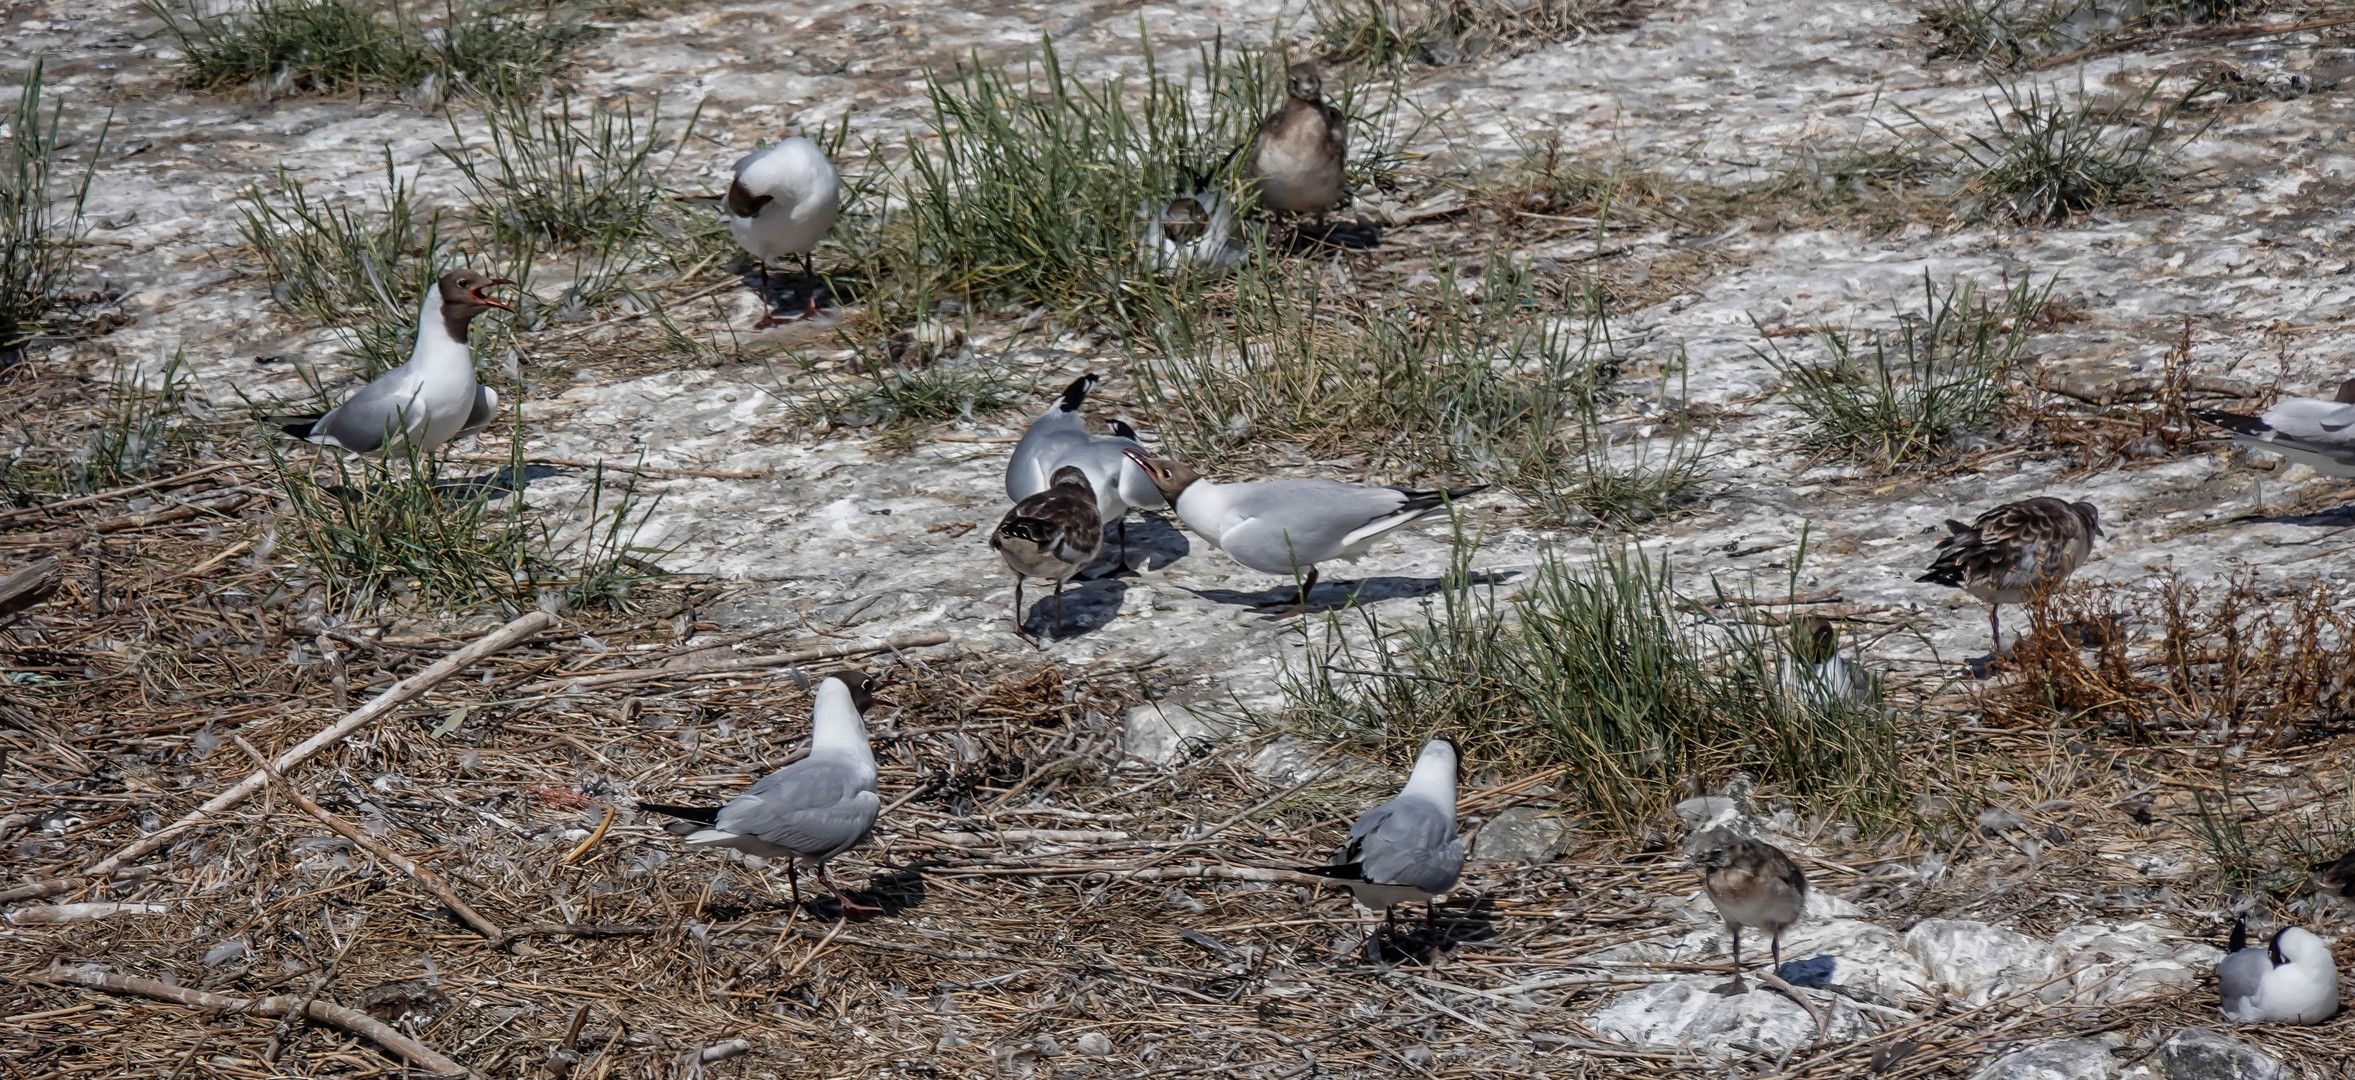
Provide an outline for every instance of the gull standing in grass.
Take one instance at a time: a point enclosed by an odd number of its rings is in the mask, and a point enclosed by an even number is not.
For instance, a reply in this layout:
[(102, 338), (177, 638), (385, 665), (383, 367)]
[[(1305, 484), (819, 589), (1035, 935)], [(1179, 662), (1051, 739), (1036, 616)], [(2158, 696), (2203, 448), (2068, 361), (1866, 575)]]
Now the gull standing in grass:
[(2339, 1011), (2338, 974), (2332, 950), (2311, 932), (2297, 927), (2285, 927), (2275, 933), (2265, 948), (2249, 947), (2246, 919), (2236, 919), (2224, 956), (2216, 966), (2223, 1016), (2236, 1022), (2312, 1025), (2331, 1019)]
[(1250, 176), (1257, 182), (1261, 207), (1282, 212), (1314, 214), (1319, 220), (1343, 199), (1347, 139), (1344, 114), (1322, 98), (1321, 70), (1314, 61), (1303, 61), (1289, 67), (1286, 101), (1260, 125), (1247, 160)]
[(292, 437), (363, 454), (377, 454), (399, 441), (420, 455), (486, 427), (497, 414), (497, 394), (477, 382), (468, 341), (470, 323), (490, 308), (514, 312), (510, 305), (483, 295), (483, 289), (517, 283), (469, 270), (454, 270), (443, 275), (424, 298), (412, 355), (406, 363), (379, 376), (349, 399), (324, 414), (270, 417), (268, 421)]
[(2355, 379), (2341, 383), (2333, 401), (2302, 398), (2285, 399), (2256, 417), (2213, 410), (2193, 411), (2192, 416), (2233, 432), (2233, 441), (2252, 448), (2279, 454), (2325, 475), (2337, 477), (2355, 477)]
[(1789, 652), (1781, 663), (1781, 681), (1787, 693), (1795, 699), (1820, 706), (1828, 706), (1839, 702), (1868, 703), (1872, 695), (1872, 679), (1868, 672), (1839, 654), (1838, 634), (1831, 620), (1819, 615), (1805, 615), (1791, 621)]
[(1774, 969), (1779, 969), (1779, 934), (1798, 921), (1804, 913), (1808, 884), (1800, 867), (1783, 851), (1773, 845), (1718, 829), (1701, 835), (1693, 859), (1701, 874), (1704, 892), (1728, 925), (1734, 978), (1716, 990), (1721, 994), (1745, 993), (1739, 950), (1741, 930), (1746, 927), (1768, 932)]
[(1945, 522), (1951, 533), (1939, 543), (1933, 563), (1917, 581), (1959, 587), (1988, 605), (1995, 658), (2003, 656), (1998, 614), (2001, 604), (2021, 604), (2041, 593), (2059, 587), (2089, 556), (2094, 539), (2103, 535), (2095, 505), (2084, 501), (2072, 503), (2049, 497), (2038, 497), (1997, 506), (1967, 525), (1953, 519)]
[(1054, 630), (1064, 621), (1060, 593), (1064, 584), (1093, 561), (1100, 552), (1102, 533), (1097, 507), (1098, 500), (1086, 473), (1079, 466), (1067, 465), (1056, 470), (1049, 487), (1018, 502), (990, 535), (989, 543), (1015, 574), (1014, 619), (1016, 635), (1024, 637), (1023, 584), (1027, 577), (1041, 577), (1054, 582)]
[(761, 292), (765, 315), (758, 326), (767, 327), (782, 321), (769, 310), (769, 261), (800, 255), (809, 291), (805, 317), (818, 314), (818, 289), (812, 252), (838, 218), (842, 186), (834, 166), (811, 139), (795, 135), (769, 147), (744, 156), (735, 163), (733, 180), (723, 200), (722, 212), (731, 234), (758, 260), (761, 273)]
[(1005, 481), (1008, 498), (1018, 503), (1049, 488), (1057, 471), (1068, 465), (1084, 471), (1096, 499), (1098, 525), (1117, 525), (1120, 560), (1126, 570), (1125, 521), (1129, 508), (1155, 510), (1168, 505), (1146, 472), (1124, 455), (1126, 450), (1142, 450), (1133, 430), (1116, 421), (1110, 437), (1090, 434), (1081, 408), (1099, 377), (1090, 373), (1074, 381), (1064, 389), (1057, 404), (1036, 418), (1016, 445), (1008, 462)]
[(1456, 794), (1461, 762), (1455, 742), (1439, 737), (1424, 743), (1403, 790), (1394, 798), (1358, 819), (1328, 865), (1298, 869), (1347, 887), (1359, 905), (1383, 913), (1385, 925), (1390, 924), (1395, 904), (1414, 902), (1426, 904), (1426, 925), (1436, 923), (1434, 901), (1458, 883), (1465, 856), (1464, 844), (1456, 834)]
[(883, 683), (856, 668), (845, 668), (827, 674), (816, 692), (811, 745), (807, 756), (764, 777), (743, 794), (718, 808), (638, 802), (638, 809), (679, 819), (683, 823), (665, 827), (692, 847), (727, 847), (765, 858), (786, 857), (793, 902), (798, 909), (798, 863), (808, 860), (821, 883), (837, 898), (847, 919), (864, 920), (882, 909), (853, 902), (829, 879), (825, 863), (863, 841), (879, 815), (878, 773), (862, 715)]
[(1276, 619), (1304, 612), (1318, 577), (1317, 564), (1335, 558), (1356, 561), (1378, 540), (1405, 525), (1445, 511), (1453, 503), (1487, 488), (1485, 484), (1450, 490), (1417, 491), (1394, 487), (1353, 485), (1325, 479), (1303, 478), (1224, 484), (1212, 482), (1181, 462), (1155, 460), (1136, 448), (1124, 452), (1145, 472), (1187, 527), (1249, 568), (1268, 574), (1291, 575), (1305, 569), (1294, 605), (1271, 614)]

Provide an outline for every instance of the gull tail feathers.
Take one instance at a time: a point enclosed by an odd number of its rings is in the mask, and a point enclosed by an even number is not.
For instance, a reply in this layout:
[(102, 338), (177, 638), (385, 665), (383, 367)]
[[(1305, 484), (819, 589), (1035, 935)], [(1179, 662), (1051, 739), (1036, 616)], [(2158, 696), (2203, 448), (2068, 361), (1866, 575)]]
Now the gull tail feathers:
[(2190, 415), (2197, 419), (2226, 429), (2240, 435), (2261, 436), (2271, 431), (2272, 427), (2260, 418), (2211, 410), (2193, 410)]
[(1487, 489), (1491, 485), (1479, 484), (1457, 489), (1437, 489), (1426, 491), (1401, 490), (1408, 500), (1400, 507), (1399, 513), (1420, 513), (1437, 510), (1446, 504), (1458, 501)]
[(721, 808), (714, 806), (692, 806), (639, 802), (635, 807), (640, 811), (658, 814), (707, 826), (715, 824)]
[(298, 439), (308, 440), (312, 438), (317, 424), (326, 417), (325, 413), (318, 414), (298, 414), (274, 415), (265, 417), (263, 422), (276, 427), (288, 436)]

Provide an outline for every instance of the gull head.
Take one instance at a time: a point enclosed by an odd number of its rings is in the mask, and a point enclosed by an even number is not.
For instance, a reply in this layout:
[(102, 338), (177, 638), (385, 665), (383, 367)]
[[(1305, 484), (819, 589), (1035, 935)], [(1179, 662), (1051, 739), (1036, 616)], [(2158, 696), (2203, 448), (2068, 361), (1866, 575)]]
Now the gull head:
[(1312, 60), (1294, 63), (1288, 70), (1287, 91), (1291, 98), (1310, 103), (1320, 103), (1322, 83), (1320, 67)]
[(1790, 622), (1790, 654), (1801, 663), (1811, 666), (1820, 665), (1832, 659), (1837, 651), (1837, 633), (1831, 621), (1819, 615), (1805, 615)]
[(1174, 504), (1179, 495), (1189, 486), (1201, 478), (1201, 474), (1181, 462), (1156, 460), (1135, 447), (1123, 448), (1122, 454), (1144, 471), (1164, 500)]
[(855, 667), (844, 667), (827, 673), (826, 678), (841, 681), (849, 693), (855, 708), (863, 714), (874, 704), (874, 693), (890, 684), (889, 680), (881, 679)]
[(513, 313), (515, 309), (502, 301), (483, 295), (483, 290), (497, 286), (512, 286), (518, 284), (513, 280), (492, 278), (480, 272), (469, 269), (452, 270), (440, 278), (438, 285), (445, 312), (455, 311), (463, 319), (469, 319), (487, 309), (496, 308)]
[(2100, 525), (2098, 508), (2089, 502), (2081, 501), (2069, 505), (2071, 512), (2078, 517), (2091, 536), (2096, 537), (2106, 536)]
[(2334, 398), (2335, 402), (2342, 404), (2355, 404), (2355, 379), (2350, 379), (2341, 383)]

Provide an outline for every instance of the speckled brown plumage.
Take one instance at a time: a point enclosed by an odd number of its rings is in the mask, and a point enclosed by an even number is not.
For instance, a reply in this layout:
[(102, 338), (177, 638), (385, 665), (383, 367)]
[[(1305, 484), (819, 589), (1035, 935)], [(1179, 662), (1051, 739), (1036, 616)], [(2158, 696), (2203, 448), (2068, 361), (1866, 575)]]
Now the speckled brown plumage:
[(1694, 864), (1699, 868), (1705, 893), (1728, 924), (1737, 989), (1741, 984), (1739, 950), (1741, 928), (1748, 927), (1768, 932), (1773, 963), (1779, 968), (1779, 935), (1803, 916), (1808, 886), (1803, 870), (1783, 850), (1762, 841), (1714, 829), (1700, 838), (1694, 853)]
[(2315, 886), (2323, 892), (2355, 902), (2355, 850), (2351, 850), (2336, 860), (2314, 864), (2311, 869)]
[(1288, 96), (1284, 103), (1260, 125), (1248, 162), (1251, 174), (1259, 183), (1261, 206), (1276, 211), (1323, 214), (1341, 201), (1346, 153), (1345, 119), (1341, 110), (1321, 98), (1321, 71), (1314, 62), (1306, 61), (1293, 65), (1288, 74)]
[(2103, 535), (2096, 508), (2089, 502), (2069, 503), (2057, 498), (2039, 497), (1997, 506), (1968, 525), (1949, 519), (1950, 535), (1939, 543), (1933, 563), (1917, 581), (1959, 587), (1990, 605), (1990, 622), (1998, 657), (2002, 652), (1997, 610), (2004, 603), (2023, 603), (2036, 593), (2060, 586), (2089, 555), (2094, 539)]
[(1057, 625), (1062, 619), (1060, 596), (1062, 585), (1093, 561), (1101, 549), (1102, 529), (1095, 492), (1084, 471), (1075, 466), (1065, 466), (1052, 473), (1049, 487), (1018, 502), (989, 536), (989, 544), (1016, 574), (1015, 603), (1016, 632), (1023, 633), (1022, 591), (1025, 578), (1040, 577), (1054, 582)]

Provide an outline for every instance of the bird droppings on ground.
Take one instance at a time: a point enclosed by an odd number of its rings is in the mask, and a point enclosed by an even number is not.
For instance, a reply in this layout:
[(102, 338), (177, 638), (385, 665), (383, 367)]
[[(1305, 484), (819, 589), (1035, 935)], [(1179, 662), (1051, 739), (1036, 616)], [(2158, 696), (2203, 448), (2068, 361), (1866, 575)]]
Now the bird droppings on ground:
[[(41, 57), (62, 193), (93, 155), (85, 227), (38, 332), (0, 352), (0, 969), (0, 1064), (19, 1077), (471, 1073), (484, 1076), (1684, 1076), (2147, 1080), (2349, 1075), (2355, 1016), (2316, 1014), (2315, 973), (2355, 942), (2355, 679), (2334, 394), (2344, 380), (2355, 26), (2332, 4), (2088, 6), (2039, 22), (1977, 2), (1041, 4), (560, 4), (515, 24), (503, 91), (428, 13), (367, 53), (423, 67), (190, 84), (193, 45), (133, 0), (37, 0), (0, 12), (10, 82)], [(675, 837), (645, 805), (712, 809), (798, 759), (825, 673), (849, 662), (897, 681), (865, 717), (875, 760), (875, 829), (796, 902), (784, 860)], [(264, 437), (259, 415), (300, 427), (408, 356), (422, 289), (459, 267), (524, 283), (466, 339), (494, 415), (436, 461), (371, 464)], [(1227, 542), (1228, 513), (1134, 513), (1125, 445), (1224, 482), (1315, 479), (1443, 515), (1383, 533), (1354, 565)], [(1462, 738), (1460, 877), (1434, 907), (1384, 925), (1317, 877), (1434, 734)], [(996, 552), (1018, 440), (1083, 375), (1078, 429), (1100, 447), (1098, 555), (1029, 613)], [(1142, 135), (990, 97), (989, 64), (1044, 70), (1042, 38), (1073, 87), (1255, 57), (1152, 129), (1185, 152), (1135, 166), (1167, 189), (1070, 210)], [(1920, 582), (1948, 526), (2039, 497), (2093, 508), (2023, 590), (2008, 531), (1944, 584)], [(1806, 884), (1795, 923), (1708, 890), (1685, 848), (1713, 835), (1778, 851)], [(1346, 123), (1348, 205), (1252, 213), (1238, 176), (1322, 194), (1333, 117)], [(1054, 145), (1073, 168), (924, 184), (915, 161)], [(505, 626), (523, 631), (294, 762), (306, 739)], [(595, 192), (513, 168), (512, 141), (566, 137)], [(976, 218), (925, 216), (913, 191), (1003, 198)], [(792, 177), (734, 166), (791, 134)], [(763, 210), (824, 204), (818, 244)], [(1134, 266), (1086, 272), (1091, 224)], [(1624, 562), (1623, 542), (1675, 572), (1671, 595)], [(953, 141), (928, 128), (942, 102), (973, 104)], [(1625, 590), (1605, 618), (1576, 615), (1598, 584)], [(1987, 657), (1983, 599), (2009, 607)], [(1259, 517), (1330, 516), (1289, 497)]]

